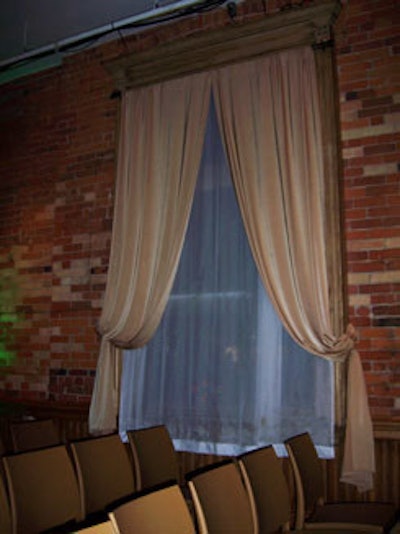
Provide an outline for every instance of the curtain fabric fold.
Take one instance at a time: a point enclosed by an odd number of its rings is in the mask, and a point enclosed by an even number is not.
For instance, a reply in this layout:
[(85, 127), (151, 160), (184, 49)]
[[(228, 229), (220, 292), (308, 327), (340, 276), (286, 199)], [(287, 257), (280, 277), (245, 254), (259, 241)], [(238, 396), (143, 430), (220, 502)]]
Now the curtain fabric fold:
[[(335, 332), (330, 315), (325, 239), (324, 180), (318, 95), (314, 58), (311, 48), (299, 48), (215, 71), (213, 89), (237, 195), (248, 237), (259, 272), (276, 310), (291, 336), (305, 349), (319, 356), (340, 362), (352, 356), (349, 368), (349, 401), (363, 407), (361, 420), (356, 410), (349, 406), (347, 425), (345, 455), (346, 479), (361, 490), (370, 489), (374, 470), (373, 435), (361, 366), (351, 335)], [(366, 460), (360, 464), (356, 461), (359, 456)]]
[(373, 427), (369, 411), (367, 394), (361, 361), (357, 350), (352, 350), (349, 357), (348, 370), (347, 405), (347, 420), (343, 461), (341, 475), (341, 482), (352, 484), (356, 486), (360, 492), (367, 491), (373, 488), (373, 473), (375, 470), (375, 463), (374, 448), (368, 445), (373, 442)]
[(89, 417), (90, 432), (111, 431), (116, 429), (119, 387), (119, 372), (114, 370), (122, 347), (141, 347), (148, 341), (159, 324), (172, 286), (188, 222), (201, 155), (210, 94), (210, 76), (206, 72), (132, 91), (123, 95), (116, 192), (110, 261), (103, 307), (99, 325), (102, 341)]

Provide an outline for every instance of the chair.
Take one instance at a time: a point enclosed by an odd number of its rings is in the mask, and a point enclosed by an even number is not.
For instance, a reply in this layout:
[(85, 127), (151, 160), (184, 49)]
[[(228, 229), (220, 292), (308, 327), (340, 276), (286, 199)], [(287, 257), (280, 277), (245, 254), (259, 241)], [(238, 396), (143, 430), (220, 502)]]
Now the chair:
[(127, 446), (121, 440), (119, 434), (111, 434), (106, 436), (93, 437), (77, 441), (71, 442), (70, 447), (75, 464), (85, 517), (98, 513), (106, 515), (106, 508), (116, 501), (132, 495), (136, 489), (133, 469)]
[(0, 475), (0, 534), (11, 534), (12, 530), (11, 513), (9, 500), (8, 496), (3, 477)]
[(315, 447), (310, 434), (306, 432), (288, 439), (285, 442), (293, 470), (295, 482), (297, 504), (296, 517), (296, 527), (300, 529), (303, 523), (308, 529), (323, 528), (325, 524), (331, 528), (339, 524), (345, 528), (356, 528), (361, 525), (361, 528), (375, 529), (375, 532), (388, 532), (395, 523), (398, 513), (394, 504), (377, 502), (324, 502), (324, 483), (322, 467)]
[(67, 524), (75, 525), (82, 517), (78, 484), (71, 459), (65, 445), (60, 445), (53, 447), (11, 455), (7, 455), (3, 457), (5, 472), (10, 498), (11, 515), (15, 533), (21, 533), (26, 534), (39, 532)]
[(109, 513), (109, 516), (117, 533), (126, 534), (157, 534), (161, 533), (166, 534), (195, 534), (195, 526), (182, 492), (180, 488), (177, 484), (167, 486), (155, 489), (145, 494), (142, 494), (119, 506)]
[(55, 445), (61, 444), (61, 441), (57, 427), (52, 419), (45, 419), (41, 420), (33, 420), (15, 421), (10, 424), (10, 431), (13, 449), (13, 452), (23, 452), (48, 447)]
[(6, 448), (2, 437), (0, 434), (0, 457), (2, 457), (6, 452)]
[(243, 477), (247, 490), (253, 494), (260, 532), (264, 534), (281, 531), (289, 530), (291, 517), (291, 505), (289, 489), (287, 483), (281, 464), (272, 446), (266, 446), (240, 455), (237, 459), (238, 465)]
[(199, 534), (222, 534), (239, 532), (243, 534), (253, 534), (258, 532), (258, 525), (253, 497), (245, 488), (239, 469), (233, 461), (227, 460), (187, 474), (188, 485), (192, 497), (197, 520)]
[[(285, 475), (282, 468), (281, 460), (277, 457), (273, 446), (267, 446), (247, 452), (236, 459), (248, 492), (252, 494), (254, 499), (260, 534), (268, 534), (289, 531), (291, 526), (291, 502), (289, 489)], [(327, 534), (337, 534), (354, 533), (354, 529), (345, 529), (332, 525), (325, 525), (324, 529), (313, 530), (313, 534), (320, 532)], [(359, 534), (372, 531), (368, 527), (363, 530), (360, 526), (357, 530)], [(298, 529), (295, 534), (304, 534), (309, 531)]]
[(128, 431), (127, 434), (133, 457), (135, 470), (135, 475), (138, 485), (138, 489), (143, 490), (171, 481), (178, 482), (179, 478), (179, 471), (177, 457), (173, 442), (166, 426), (161, 425), (135, 430)]

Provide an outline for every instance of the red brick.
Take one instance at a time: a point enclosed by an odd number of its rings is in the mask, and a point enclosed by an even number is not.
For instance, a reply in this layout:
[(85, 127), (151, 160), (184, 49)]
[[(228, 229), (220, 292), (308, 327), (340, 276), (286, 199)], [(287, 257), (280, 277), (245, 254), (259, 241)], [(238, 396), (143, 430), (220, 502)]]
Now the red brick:
[(364, 148), (364, 153), (366, 156), (370, 155), (379, 154), (383, 154), (388, 152), (392, 152), (396, 151), (396, 148), (398, 151), (398, 146), (397, 148), (395, 144), (381, 144), (377, 145), (365, 147)]

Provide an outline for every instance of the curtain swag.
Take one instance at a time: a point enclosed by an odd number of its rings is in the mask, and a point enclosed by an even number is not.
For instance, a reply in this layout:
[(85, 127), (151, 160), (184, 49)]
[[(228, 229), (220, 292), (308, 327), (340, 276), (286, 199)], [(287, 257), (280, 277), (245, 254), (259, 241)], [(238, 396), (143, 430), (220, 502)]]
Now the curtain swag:
[(324, 174), (318, 89), (314, 55), (311, 47), (301, 47), (245, 62), (131, 91), (124, 93), (118, 163), (115, 209), (109, 271), (100, 325), (102, 340), (89, 421), (92, 432), (115, 430), (118, 410), (120, 350), (118, 344), (135, 348), (145, 345), (159, 325), (174, 280), (188, 221), (201, 154), (210, 95), (213, 90), (222, 135), (242, 216), (252, 252), (263, 283), (280, 318), (291, 336), (306, 350), (326, 359), (348, 362), (348, 408), (342, 480), (357, 486), (360, 491), (370, 489), (375, 468), (372, 426), (360, 358), (354, 347), (354, 332), (350, 326), (346, 333), (336, 332), (330, 306), (331, 299), (327, 260)]

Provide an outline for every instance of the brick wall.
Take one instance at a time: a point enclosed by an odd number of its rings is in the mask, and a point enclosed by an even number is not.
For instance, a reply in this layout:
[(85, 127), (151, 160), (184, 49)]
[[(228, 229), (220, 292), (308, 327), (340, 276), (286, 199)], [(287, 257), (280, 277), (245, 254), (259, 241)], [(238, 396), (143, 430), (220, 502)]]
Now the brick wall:
[[(230, 23), (226, 11), (220, 10), (151, 30), (116, 43), (99, 46), (65, 58), (62, 66), (0, 87), (0, 392), (3, 397), (85, 402), (90, 398), (99, 345), (96, 328), (103, 296), (110, 244), (115, 168), (115, 153), (118, 101), (110, 98), (114, 86), (102, 63), (125, 50), (141, 50), (182, 35)], [(349, 318), (357, 328), (372, 410), (375, 417), (400, 417), (399, 289), (400, 285), (399, 147), (400, 115), (399, 66), (400, 34), (398, 9), (394, 0), (344, 0), (341, 14), (336, 26), (336, 52), (339, 80), (344, 172), (344, 209), (349, 292)], [(270, 2), (251, 0), (239, 6), (239, 18), (263, 16), (265, 9), (272, 12), (290, 3), (285, 0)]]
[(95, 327), (100, 312), (109, 254), (113, 199), (117, 102), (110, 99), (112, 85), (102, 66), (107, 49), (94, 49), (65, 59), (63, 66), (0, 87), (0, 308), (2, 319), (0, 326), (0, 340), (8, 339), (8, 345), (3, 347), (0, 365), (0, 385), (3, 395), (24, 398), (87, 401), (91, 392), (98, 349), (98, 340)]
[(371, 409), (374, 417), (400, 417), (400, 173), (400, 6), (396, 0), (375, 1), (367, 0), (350, 0), (344, 7), (337, 25), (337, 60), (339, 80), (344, 171), (344, 196), (350, 320), (358, 330), (359, 348), (365, 370)]

